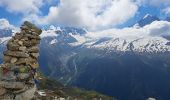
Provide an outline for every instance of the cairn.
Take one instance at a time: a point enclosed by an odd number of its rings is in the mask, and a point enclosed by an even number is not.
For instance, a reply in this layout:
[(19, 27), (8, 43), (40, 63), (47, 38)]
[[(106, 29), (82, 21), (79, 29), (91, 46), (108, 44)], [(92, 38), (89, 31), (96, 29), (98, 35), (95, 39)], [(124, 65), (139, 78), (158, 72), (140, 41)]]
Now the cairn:
[(25, 21), (23, 25), (19, 28), (21, 29), (20, 33), (17, 33), (8, 41), (7, 46), (7, 50), (3, 53), (4, 55), (4, 63), (0, 65), (2, 73), (0, 81), (0, 100), (29, 100), (33, 98), (36, 88), (35, 82), (36, 76), (36, 70), (39, 66), (38, 62), (39, 50), (38, 45), (40, 42), (40, 37), (39, 35), (41, 34), (42, 30), (38, 28), (34, 25), (27, 21)]

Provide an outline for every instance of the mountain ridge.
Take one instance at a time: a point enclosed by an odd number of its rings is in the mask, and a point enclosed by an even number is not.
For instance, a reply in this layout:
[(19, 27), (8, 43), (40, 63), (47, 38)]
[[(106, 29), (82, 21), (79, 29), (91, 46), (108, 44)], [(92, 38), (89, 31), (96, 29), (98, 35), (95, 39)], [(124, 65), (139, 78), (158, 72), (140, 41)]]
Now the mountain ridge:
[[(155, 21), (150, 24), (143, 27), (137, 28), (133, 27), (121, 29), (114, 29), (106, 30), (98, 32), (87, 32), (83, 34), (71, 33), (69, 31), (66, 33), (62, 32), (61, 28), (53, 28), (49, 30), (44, 31), (40, 45), (40, 56), (39, 60), (41, 68), (39, 69), (49, 78), (56, 79), (65, 85), (76, 86), (90, 90), (95, 90), (101, 93), (116, 97), (121, 100), (145, 100), (150, 97), (155, 98), (159, 100), (168, 100), (169, 96), (166, 90), (170, 88), (167, 84), (169, 84), (169, 61), (169, 39), (170, 23), (166, 21)], [(161, 82), (157, 82), (157, 79), (163, 80)], [(3, 44), (1, 49), (4, 49)]]

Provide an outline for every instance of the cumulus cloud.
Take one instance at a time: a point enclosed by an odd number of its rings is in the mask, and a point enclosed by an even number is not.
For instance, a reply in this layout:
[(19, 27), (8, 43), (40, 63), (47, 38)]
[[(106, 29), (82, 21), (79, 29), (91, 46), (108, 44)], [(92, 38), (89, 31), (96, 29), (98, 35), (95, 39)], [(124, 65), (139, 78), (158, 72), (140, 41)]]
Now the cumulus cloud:
[(4, 18), (1, 18), (0, 21), (0, 29), (10, 28), (14, 29), (15, 27), (14, 26), (10, 24), (8, 20)]
[[(56, 6), (50, 7), (48, 15), (44, 16), (40, 16), (32, 15), (26, 18), (27, 19), (35, 19), (33, 20), (41, 24), (57, 24), (71, 26), (79, 26), (94, 30), (100, 28), (105, 28), (123, 23), (129, 19), (134, 16), (137, 11), (138, 7), (136, 3), (131, 0), (61, 0), (59, 6)], [(40, 20), (35, 20), (38, 19)]]
[(111, 38), (113, 38), (120, 37), (124, 39), (135, 40), (139, 38), (143, 38), (151, 36), (152, 37), (168, 36), (170, 36), (170, 22), (164, 21), (154, 21), (154, 22), (150, 24), (145, 26), (146, 27), (137, 28), (133, 27), (120, 29), (114, 29), (116, 28), (111, 29), (98, 32), (88, 32), (90, 33), (86, 34), (86, 37), (88, 37), (96, 39), (104, 37)]
[[(103, 29), (112, 27), (121, 24), (125, 22), (131, 18), (137, 13), (138, 7), (139, 7), (144, 4), (148, 4), (150, 5), (157, 6), (164, 5), (164, 7), (168, 7), (167, 8), (162, 11), (166, 13), (167, 15), (170, 11), (170, 9), (168, 6), (170, 5), (170, 0), (60, 0), (60, 3), (55, 6), (54, 5), (54, 2), (58, 2), (58, 0), (13, 0), (11, 3), (11, 0), (0, 0), (0, 6), (6, 8), (8, 12), (16, 13), (20, 13), (24, 15), (23, 17), (23, 21), (26, 20), (32, 21), (38, 24), (42, 25), (51, 24), (67, 26), (83, 27), (88, 29), (91, 30)], [(43, 15), (40, 9), (45, 4), (53, 5), (53, 6), (49, 7), (49, 11), (47, 15)]]
[(44, 4), (43, 1), (44, 0), (11, 0), (13, 1), (9, 0), (0, 0), (0, 6), (4, 7), (5, 8), (10, 12), (15, 13), (21, 13), (27, 15), (33, 13), (38, 13), (40, 12), (39, 8)]
[(168, 7), (162, 10), (165, 14), (170, 14), (170, 7)]

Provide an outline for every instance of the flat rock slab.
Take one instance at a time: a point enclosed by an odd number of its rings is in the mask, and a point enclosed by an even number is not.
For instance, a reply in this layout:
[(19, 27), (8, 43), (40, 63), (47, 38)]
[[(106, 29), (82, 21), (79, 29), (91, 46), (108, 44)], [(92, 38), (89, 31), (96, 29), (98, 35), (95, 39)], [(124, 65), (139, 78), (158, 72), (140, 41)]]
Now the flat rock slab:
[(16, 57), (26, 58), (30, 56), (29, 55), (23, 52), (15, 51), (8, 51), (10, 50), (6, 51), (5, 50), (4, 55)]
[(0, 87), (3, 87), (7, 89), (15, 89), (19, 90), (24, 88), (25, 86), (25, 84), (21, 82), (10, 82), (4, 81), (0, 81)]
[(0, 88), (0, 96), (5, 94), (7, 92), (5, 88), (1, 87)]

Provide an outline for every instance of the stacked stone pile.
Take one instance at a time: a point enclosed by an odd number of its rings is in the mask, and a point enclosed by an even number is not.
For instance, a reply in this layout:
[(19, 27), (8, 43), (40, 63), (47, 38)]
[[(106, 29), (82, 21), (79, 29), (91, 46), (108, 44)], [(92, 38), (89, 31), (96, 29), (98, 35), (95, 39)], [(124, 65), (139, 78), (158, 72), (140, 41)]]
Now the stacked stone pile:
[(30, 100), (34, 95), (34, 93), (36, 89), (35, 84), (36, 74), (36, 70), (38, 67), (39, 66), (38, 63), (39, 50), (38, 45), (40, 42), (40, 35), (42, 31), (34, 25), (27, 21), (21, 26), (21, 31), (20, 33), (16, 33), (8, 42), (7, 45), (7, 49), (4, 53), (4, 63), (0, 66), (2, 71), (2, 76), (0, 82), (0, 100)]

